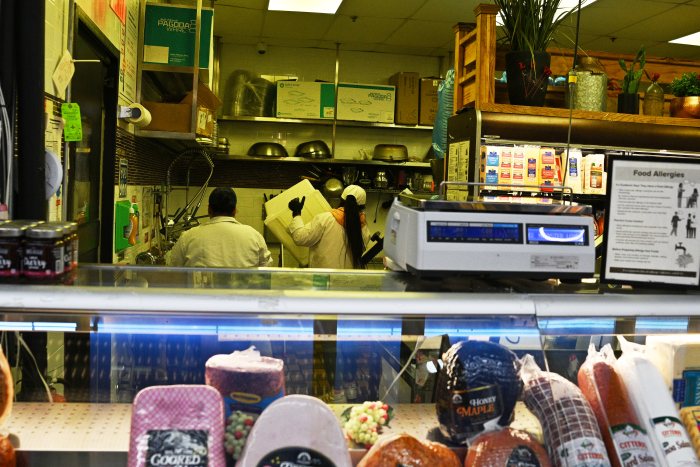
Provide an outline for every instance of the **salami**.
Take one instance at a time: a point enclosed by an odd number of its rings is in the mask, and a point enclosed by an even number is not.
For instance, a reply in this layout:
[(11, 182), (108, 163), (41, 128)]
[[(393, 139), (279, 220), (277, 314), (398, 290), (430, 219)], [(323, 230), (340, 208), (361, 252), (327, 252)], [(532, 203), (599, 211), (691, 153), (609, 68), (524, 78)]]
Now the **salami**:
[(659, 465), (653, 446), (646, 430), (641, 426), (622, 380), (613, 367), (615, 359), (611, 346), (606, 344), (598, 353), (592, 343), (587, 358), (578, 373), (578, 384), (584, 396), (591, 406), (598, 422), (612, 465), (616, 467), (655, 467)]
[(500, 467), (507, 466), (540, 467), (550, 467), (551, 463), (544, 447), (540, 444), (527, 432), (506, 428), (500, 431), (485, 433), (478, 436), (470, 446), (464, 463), (464, 467)]
[(641, 425), (649, 434), (656, 451), (656, 456), (660, 460), (659, 465), (666, 466), (700, 466), (685, 429), (679, 418), (679, 414), (666, 384), (657, 368), (645, 355), (645, 346), (629, 342), (622, 337), (618, 336), (622, 350), (622, 355), (614, 364), (615, 369), (621, 377)]
[(542, 425), (544, 438), (552, 464), (556, 467), (607, 467), (611, 465), (592, 409), (577, 386), (557, 374), (541, 371), (531, 355), (526, 355), (523, 359), (521, 372), (524, 384), (523, 398), (526, 405), (535, 415)]

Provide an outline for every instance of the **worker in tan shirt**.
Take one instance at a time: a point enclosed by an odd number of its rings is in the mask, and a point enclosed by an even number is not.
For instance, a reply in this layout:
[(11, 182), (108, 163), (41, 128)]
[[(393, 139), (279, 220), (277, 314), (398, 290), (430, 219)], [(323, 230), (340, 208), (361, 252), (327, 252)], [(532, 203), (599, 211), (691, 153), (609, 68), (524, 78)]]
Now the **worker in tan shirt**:
[(271, 262), (271, 256), (263, 236), (251, 226), (242, 224), (235, 219), (237, 201), (235, 191), (231, 188), (220, 188), (215, 189), (210, 195), (208, 211), (210, 220), (199, 226), (184, 232), (166, 258), (167, 264), (171, 266), (205, 267), (247, 268), (263, 266), (268, 266)]

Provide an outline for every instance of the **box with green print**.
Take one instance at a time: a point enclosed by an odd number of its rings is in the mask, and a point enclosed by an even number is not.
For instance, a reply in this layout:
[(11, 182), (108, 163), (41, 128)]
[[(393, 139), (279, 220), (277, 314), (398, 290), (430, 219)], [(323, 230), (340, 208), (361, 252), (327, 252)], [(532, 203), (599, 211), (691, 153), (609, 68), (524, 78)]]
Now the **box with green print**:
[[(194, 66), (197, 10), (191, 7), (177, 5), (147, 4), (145, 12), (143, 60), (146, 63), (151, 63), (174, 66)], [(208, 68), (210, 60), (210, 50), (212, 42), (213, 20), (213, 9), (203, 8), (201, 12), (200, 45), (199, 64), (200, 68)]]
[(339, 83), (338, 88), (337, 111), (337, 120), (349, 120), (386, 123), (394, 123), (395, 99), (395, 87), (388, 85)]

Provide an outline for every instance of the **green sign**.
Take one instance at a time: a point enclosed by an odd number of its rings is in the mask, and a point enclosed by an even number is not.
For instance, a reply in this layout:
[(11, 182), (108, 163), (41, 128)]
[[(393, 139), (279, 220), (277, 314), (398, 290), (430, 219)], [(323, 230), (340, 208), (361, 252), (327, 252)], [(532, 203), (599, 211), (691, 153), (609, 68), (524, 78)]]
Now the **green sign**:
[[(194, 66), (196, 30), (196, 8), (180, 6), (157, 4), (146, 4), (144, 38), (144, 62), (176, 66)], [(201, 9), (200, 48), (199, 67), (205, 68), (209, 67), (209, 55), (212, 37), (213, 9)]]
[(66, 142), (77, 141), (82, 141), (82, 126), (80, 108), (77, 103), (61, 103), (61, 114), (64, 121), (64, 129), (63, 127), (64, 139)]

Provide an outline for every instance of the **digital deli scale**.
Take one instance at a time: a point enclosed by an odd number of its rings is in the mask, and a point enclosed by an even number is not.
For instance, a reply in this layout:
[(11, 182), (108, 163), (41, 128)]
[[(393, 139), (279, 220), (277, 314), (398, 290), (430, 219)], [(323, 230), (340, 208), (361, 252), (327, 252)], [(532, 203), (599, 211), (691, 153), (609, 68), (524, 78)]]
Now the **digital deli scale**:
[(419, 275), (436, 275), (460, 273), (490, 276), (513, 276), (533, 278), (577, 278), (593, 276), (595, 267), (595, 252), (592, 207), (550, 198), (547, 202), (525, 203), (483, 200), (479, 201), (452, 201), (442, 199), (448, 185), (483, 185), (443, 181), (440, 188), (440, 199), (426, 199), (403, 193), (394, 200), (387, 217), (383, 247), (389, 269), (407, 271)]

